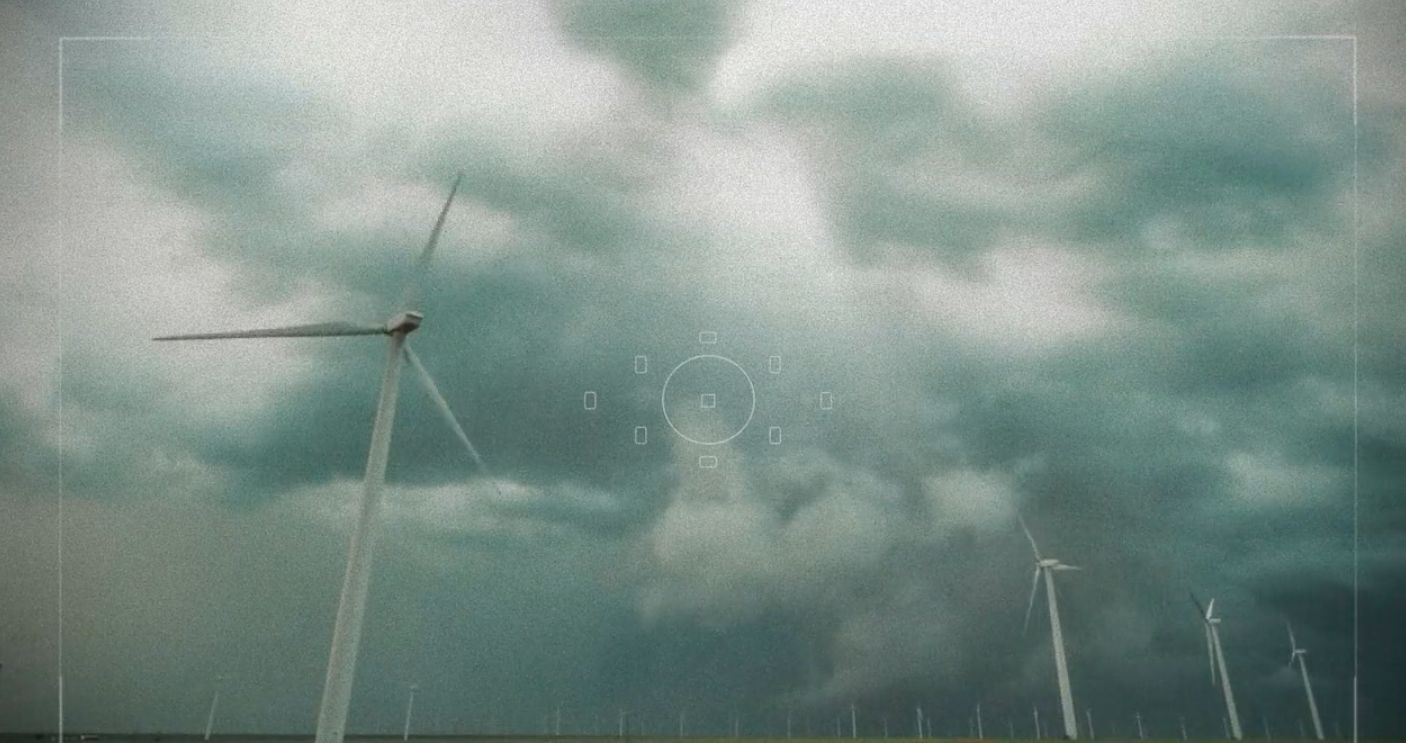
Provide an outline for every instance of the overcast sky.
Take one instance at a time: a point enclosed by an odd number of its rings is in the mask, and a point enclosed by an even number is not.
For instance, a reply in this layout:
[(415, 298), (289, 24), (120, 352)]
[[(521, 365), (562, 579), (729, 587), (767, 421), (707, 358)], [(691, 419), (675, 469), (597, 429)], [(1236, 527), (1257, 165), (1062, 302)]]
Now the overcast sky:
[(64, 707), (69, 730), (199, 731), (217, 674), (226, 680), (217, 731), (312, 732), (385, 350), (376, 337), (154, 344), (153, 335), (336, 320), (377, 323), (389, 316), (456, 172), (465, 174), (420, 303), (427, 320), (411, 340), (489, 465), (478, 469), (410, 377), (404, 380), (350, 726), (353, 733), (397, 730), (408, 684), (418, 682), (417, 731), (539, 733), (559, 705), (565, 732), (613, 729), (622, 708), (647, 732), (672, 732), (683, 710), (693, 733), (781, 733), (788, 708), (802, 728), (832, 734), (836, 713), (855, 703), (862, 733), (910, 732), (915, 704), (932, 714), (936, 733), (963, 734), (979, 702), (988, 732), (1030, 734), (1032, 704), (1054, 725), (1059, 705), (1043, 594), (1022, 634), (1033, 557), (1015, 518), (1022, 513), (1045, 552), (1084, 569), (1056, 576), (1076, 708), (1091, 710), (1098, 735), (1130, 734), (1140, 710), (1153, 735), (1220, 735), (1222, 710), (1189, 591), (1216, 600), (1228, 664), (1248, 734), (1294, 735), (1307, 713), (1283, 625), (1293, 621), (1329, 732), (1350, 733), (1356, 608), (1363, 736), (1406, 736), (1406, 506), (1406, 221), (1402, 221), (1406, 12), (1399, 3), (1103, 2), (629, 2), (0, 4), (0, 250), (0, 731), (52, 729), (57, 718), (59, 502), (62, 496)]

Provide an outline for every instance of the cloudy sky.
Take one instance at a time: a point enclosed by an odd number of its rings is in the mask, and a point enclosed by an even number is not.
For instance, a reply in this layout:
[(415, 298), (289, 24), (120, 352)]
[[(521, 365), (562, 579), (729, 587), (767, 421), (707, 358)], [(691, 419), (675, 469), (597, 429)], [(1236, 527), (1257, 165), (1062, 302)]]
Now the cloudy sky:
[(1129, 733), (1140, 710), (1154, 735), (1220, 735), (1222, 714), (1189, 591), (1214, 598), (1247, 731), (1289, 736), (1307, 716), (1283, 627), (1290, 619), (1308, 655), (1328, 733), (1350, 733), (1353, 663), (1359, 663), (1363, 736), (1406, 736), (1406, 506), (1406, 261), (1403, 204), (1406, 11), (1396, 3), (952, 3), (620, 2), (0, 4), (0, 250), (0, 664), (0, 730), (52, 729), (56, 718), (60, 604), (69, 729), (198, 731), (217, 674), (225, 674), (220, 730), (311, 732), (385, 351), (375, 338), (152, 344), (157, 334), (388, 317), (456, 172), (465, 174), (420, 304), (427, 319), (412, 341), (489, 465), (476, 467), (411, 378), (404, 381), (350, 728), (396, 730), (409, 683), (418, 681), (417, 730), (538, 733), (559, 705), (565, 731), (612, 729), (622, 708), (647, 732), (673, 731), (683, 710), (691, 732), (779, 732), (792, 708), (799, 728), (832, 734), (836, 712), (856, 704), (862, 733), (910, 732), (914, 705), (926, 707), (938, 733), (963, 733), (978, 702), (989, 731), (1029, 734), (1032, 704), (1051, 722), (1059, 710), (1044, 601), (1021, 633), (1033, 557), (1015, 519), (1022, 513), (1045, 552), (1085, 568), (1058, 580), (1076, 708), (1092, 710), (1097, 734)]

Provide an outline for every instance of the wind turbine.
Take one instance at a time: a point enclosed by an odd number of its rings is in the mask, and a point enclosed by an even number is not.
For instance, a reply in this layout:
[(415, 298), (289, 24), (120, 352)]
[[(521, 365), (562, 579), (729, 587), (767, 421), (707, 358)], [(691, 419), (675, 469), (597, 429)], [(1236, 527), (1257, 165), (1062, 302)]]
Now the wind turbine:
[(1323, 740), (1324, 736), (1320, 718), (1306, 668), (1306, 662), (1305, 658), (1307, 650), (1297, 646), (1291, 625), (1286, 619), (1286, 624), (1291, 646), (1291, 653), (1289, 664), (1292, 667), (1297, 659), (1309, 707), (1316, 739)]
[(1193, 593), (1192, 599), (1201, 615), (1205, 629), (1211, 673), (1211, 682), (1214, 686), (1217, 682), (1217, 672), (1219, 672), (1219, 682), (1223, 691), (1227, 711), (1228, 733), (1233, 740), (1240, 740), (1243, 736), (1233, 694), (1217, 629), (1221, 619), (1213, 616), (1214, 598), (1204, 607)]
[(1018, 515), (1021, 527), (1030, 543), (1036, 560), (1031, 592), (1029, 598), (1023, 632), (1028, 629), (1029, 621), (1042, 573), (1045, 582), (1060, 698), (1065, 737), (1071, 740), (1077, 739), (1078, 733), (1068, 673), (1064, 646), (1057, 605), (1055, 586), (1052, 574), (1056, 571), (1077, 570), (1081, 568), (1063, 563), (1056, 558), (1042, 558), (1036, 543), (1023, 518)]
[(159, 341), (305, 337), (388, 336), (388, 354), (371, 435), (358, 520), (350, 541), (348, 556), (319, 713), (315, 743), (343, 743), (368, 591), (382, 490), (399, 387), (399, 374), (402, 358), (411, 365), (435, 405), (482, 472), (487, 469), (430, 376), (407, 343), (407, 336), (420, 326), (424, 316), (417, 309), (419, 283), (426, 272), (462, 175), (457, 176), (403, 293), (402, 310), (380, 325), (371, 325), (342, 322), (328, 322), (263, 329), (164, 336), (153, 339)]
[(409, 693), (404, 724), (402, 740), (408, 740), (410, 729), (415, 695), (418, 689), (418, 684), (413, 683), (409, 685)]
[(210, 707), (207, 716), (207, 720), (203, 736), (203, 740), (208, 741), (211, 736), (218, 702), (220, 693), (220, 685), (228, 677), (221, 675), (215, 677), (215, 687), (212, 696)]

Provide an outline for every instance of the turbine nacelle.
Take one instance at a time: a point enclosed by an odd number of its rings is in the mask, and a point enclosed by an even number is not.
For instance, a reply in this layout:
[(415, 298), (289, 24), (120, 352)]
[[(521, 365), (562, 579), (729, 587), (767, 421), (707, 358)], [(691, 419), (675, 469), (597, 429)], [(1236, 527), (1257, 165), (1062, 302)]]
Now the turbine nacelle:
[(399, 333), (407, 334), (417, 329), (423, 321), (423, 313), (408, 310), (396, 314), (385, 323), (385, 334), (392, 334)]

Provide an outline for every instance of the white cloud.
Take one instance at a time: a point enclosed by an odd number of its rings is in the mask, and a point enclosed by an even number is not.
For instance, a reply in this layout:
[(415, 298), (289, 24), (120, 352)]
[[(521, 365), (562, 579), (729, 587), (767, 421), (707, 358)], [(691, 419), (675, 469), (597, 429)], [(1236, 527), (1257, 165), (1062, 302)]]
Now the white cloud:
[(911, 270), (908, 280), (912, 301), (924, 322), (993, 351), (1016, 355), (1036, 354), (1096, 338), (1125, 326), (1125, 322), (1099, 302), (1089, 292), (1104, 273), (1094, 259), (1047, 245), (1013, 242), (991, 251), (981, 258), (981, 274), (972, 279), (937, 266)]
[(985, 472), (968, 469), (953, 469), (924, 480), (924, 492), (930, 504), (938, 529), (968, 527), (985, 530), (1006, 529), (1014, 521), (1017, 498), (1012, 476), (996, 470)]

